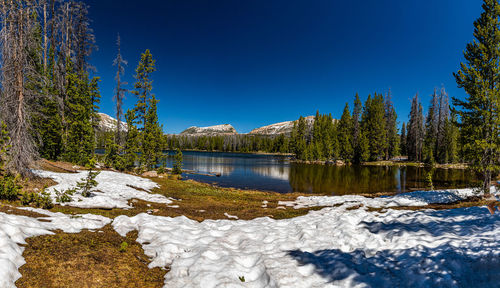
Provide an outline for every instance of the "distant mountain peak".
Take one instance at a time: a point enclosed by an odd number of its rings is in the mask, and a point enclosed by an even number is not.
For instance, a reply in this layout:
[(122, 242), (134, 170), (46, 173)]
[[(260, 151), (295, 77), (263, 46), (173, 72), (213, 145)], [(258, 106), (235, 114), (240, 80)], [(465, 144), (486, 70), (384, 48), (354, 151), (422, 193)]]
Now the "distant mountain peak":
[[(100, 117), (99, 126), (99, 130), (104, 131), (116, 131), (116, 126), (117, 120), (114, 118), (104, 113), (98, 113), (99, 117)], [(121, 131), (125, 131), (124, 132), (128, 131), (128, 127), (126, 122), (121, 122)]]
[(223, 125), (218, 125), (203, 127), (191, 126), (179, 134), (184, 135), (205, 135), (209, 136), (222, 135), (230, 135), (237, 134), (236, 130), (232, 125), (228, 124), (221, 124)]
[[(294, 122), (298, 121), (296, 120), (292, 121), (288, 121), (272, 124), (258, 128), (253, 129), (249, 134), (260, 135), (274, 135), (287, 134), (287, 135), (291, 134), (293, 128)], [(306, 125), (310, 126), (314, 123), (315, 117), (316, 116), (307, 116), (306, 118), (305, 116)]]

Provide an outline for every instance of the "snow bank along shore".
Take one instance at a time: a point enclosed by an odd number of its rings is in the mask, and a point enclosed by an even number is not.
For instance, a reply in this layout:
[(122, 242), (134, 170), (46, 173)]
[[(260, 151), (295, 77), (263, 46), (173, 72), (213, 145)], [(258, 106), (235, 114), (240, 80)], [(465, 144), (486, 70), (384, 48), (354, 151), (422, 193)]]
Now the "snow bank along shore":
[[(109, 171), (101, 171), (95, 180), (98, 182), (98, 186), (94, 189), (91, 197), (84, 197), (78, 194), (72, 195), (73, 201), (61, 204), (75, 207), (84, 208), (119, 208), (124, 209), (131, 208), (128, 204), (128, 200), (133, 198), (156, 203), (170, 204), (173, 201), (162, 195), (149, 193), (154, 188), (159, 186), (151, 180), (128, 174)], [(47, 189), (54, 201), (56, 196), (55, 190), (62, 191), (76, 187), (76, 183), (87, 176), (88, 172), (84, 171), (77, 173), (59, 173), (39, 170), (34, 172), (41, 177), (51, 178), (58, 183), (58, 184)]]
[[(13, 287), (19, 276), (18, 268), (24, 264), (21, 246), (27, 237), (50, 234), (52, 230), (61, 229), (66, 232), (78, 232), (82, 229), (97, 229), (109, 223), (121, 236), (135, 229), (139, 232), (137, 240), (151, 259), (150, 267), (170, 267), (165, 277), (165, 287), (399, 287), (403, 286), (422, 287), (498, 287), (500, 280), (500, 214), (490, 215), (484, 206), (437, 211), (431, 209), (415, 211), (395, 210), (369, 211), (368, 207), (422, 206), (431, 203), (447, 203), (472, 195), (473, 191), (469, 189), (456, 190), (407, 193), (389, 197), (369, 198), (358, 196), (323, 196), (299, 197), (296, 201), (280, 202), (280, 205), (297, 208), (319, 206), (332, 206), (291, 219), (277, 220), (266, 217), (249, 220), (206, 220), (200, 223), (183, 216), (173, 218), (150, 215), (145, 213), (132, 217), (120, 216), (113, 220), (91, 214), (74, 216), (30, 208), (24, 208), (46, 215), (47, 222), (34, 218), (0, 213), (0, 267), (8, 267), (0, 270), (0, 287)], [(104, 170), (96, 179), (99, 184), (93, 197), (80, 201), (78, 196), (69, 204), (79, 207), (108, 207), (130, 208), (126, 200), (136, 198), (168, 204), (171, 200), (160, 195), (147, 193), (157, 185), (148, 179)], [(54, 178), (59, 184), (49, 189), (68, 189), (85, 176), (85, 172), (73, 174), (38, 171), (41, 176)]]
[[(437, 190), (433, 191), (418, 191), (403, 193), (393, 196), (385, 196), (374, 198), (369, 198), (356, 195), (334, 196), (300, 196), (294, 201), (279, 201), (278, 205), (288, 206), (297, 209), (303, 208), (320, 207), (335, 206), (347, 202), (356, 202), (356, 203), (375, 208), (403, 206), (425, 206), (431, 204), (444, 204), (451, 203), (466, 199), (473, 196), (482, 195), (482, 194), (470, 188), (464, 189)], [(497, 196), (499, 193), (493, 185), (490, 189), (490, 193)]]

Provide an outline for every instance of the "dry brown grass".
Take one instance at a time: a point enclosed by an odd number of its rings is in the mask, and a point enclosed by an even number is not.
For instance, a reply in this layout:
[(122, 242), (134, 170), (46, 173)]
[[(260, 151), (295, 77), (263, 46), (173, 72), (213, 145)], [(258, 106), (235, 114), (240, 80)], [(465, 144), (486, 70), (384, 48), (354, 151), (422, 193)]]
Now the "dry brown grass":
[(8, 214), (19, 215), (19, 216), (38, 217), (46, 217), (46, 215), (30, 211), (19, 209), (14, 206), (8, 204), (4, 204), (0, 203), (0, 212)]
[[(125, 237), (121, 237), (109, 225), (96, 232), (84, 231), (74, 234), (58, 232), (54, 235), (41, 236), (27, 239), (26, 249), (23, 254), (27, 263), (19, 269), (23, 277), (16, 282), (16, 287), (146, 287), (163, 287), (164, 276), (167, 271), (159, 268), (150, 269), (146, 266), (150, 263), (140, 245), (136, 242), (137, 232), (131, 232)], [(124, 241), (129, 245), (126, 250), (120, 251), (121, 246)]]
[[(150, 178), (161, 186), (152, 192), (176, 199), (172, 204), (168, 205), (157, 203), (153, 203), (135, 199), (128, 202), (135, 208), (126, 210), (120, 209), (86, 209), (57, 205), (50, 211), (71, 214), (78, 214), (91, 213), (113, 218), (122, 215), (133, 216), (142, 213), (148, 213), (160, 216), (167, 216), (174, 217), (183, 215), (197, 221), (202, 221), (206, 219), (228, 219), (224, 213), (237, 216), (241, 219), (247, 220), (267, 216), (277, 219), (290, 218), (306, 214), (311, 210), (322, 209), (318, 207), (303, 209), (294, 209), (288, 207), (284, 209), (276, 209), (278, 201), (293, 201), (300, 195), (305, 195), (300, 193), (284, 194), (247, 190), (242, 190), (218, 187), (189, 180), (184, 181), (168, 178)], [(263, 201), (268, 201), (267, 207), (263, 208)], [(180, 206), (177, 208), (168, 206)]]
[(39, 177), (32, 179), (28, 180), (24, 180), (22, 184), (23, 184), (23, 190), (26, 191), (42, 191), (44, 187), (49, 187), (57, 184), (58, 183), (49, 178), (40, 178)]
[[(52, 161), (44, 159), (41, 159), (35, 164), (36, 168), (48, 171), (60, 173), (76, 173), (78, 170), (72, 167), (76, 166), (68, 162), (56, 161)], [(84, 168), (78, 166), (75, 168), (82, 169)]]

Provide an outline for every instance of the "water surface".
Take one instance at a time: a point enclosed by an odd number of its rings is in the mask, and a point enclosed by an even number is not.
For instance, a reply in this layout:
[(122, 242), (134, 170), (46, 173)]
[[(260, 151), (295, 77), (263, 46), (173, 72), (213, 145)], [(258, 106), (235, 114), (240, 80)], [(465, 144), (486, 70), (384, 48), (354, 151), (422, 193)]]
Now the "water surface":
[[(384, 192), (394, 192), (398, 193), (424, 189), (428, 186), (425, 179), (430, 168), (383, 166), (345, 166), (302, 164), (290, 162), (289, 157), (283, 156), (217, 152), (205, 152), (183, 151), (183, 169), (191, 170), (201, 173), (219, 173), (220, 177), (192, 174), (184, 174), (184, 179), (191, 179), (203, 182), (216, 184), (223, 187), (231, 187), (243, 189), (252, 189), (284, 193), (293, 192), (311, 193), (329, 195), (339, 195)], [(433, 181), (435, 188), (463, 188), (471, 185), (473, 181), (469, 171), (456, 169), (433, 169)], [(167, 167), (172, 167), (173, 161), (173, 152), (169, 151), (167, 161)]]

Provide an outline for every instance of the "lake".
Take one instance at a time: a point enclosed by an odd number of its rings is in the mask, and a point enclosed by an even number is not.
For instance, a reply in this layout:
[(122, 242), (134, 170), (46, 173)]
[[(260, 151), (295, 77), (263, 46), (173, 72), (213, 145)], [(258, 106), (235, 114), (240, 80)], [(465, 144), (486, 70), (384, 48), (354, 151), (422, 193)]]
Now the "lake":
[[(331, 195), (339, 195), (384, 192), (394, 192), (398, 193), (426, 189), (426, 178), (429, 168), (386, 166), (341, 166), (292, 163), (289, 157), (284, 156), (217, 152), (205, 152), (183, 151), (183, 169), (195, 171), (202, 174), (213, 173), (220, 173), (220, 177), (185, 173), (182, 178), (215, 184), (219, 186), (280, 192), (280, 193), (297, 192)], [(472, 178), (469, 171), (457, 169), (434, 169), (433, 180), (435, 188), (439, 189), (450, 188), (463, 188), (471, 185)], [(174, 152), (169, 151), (166, 166), (172, 168)]]

